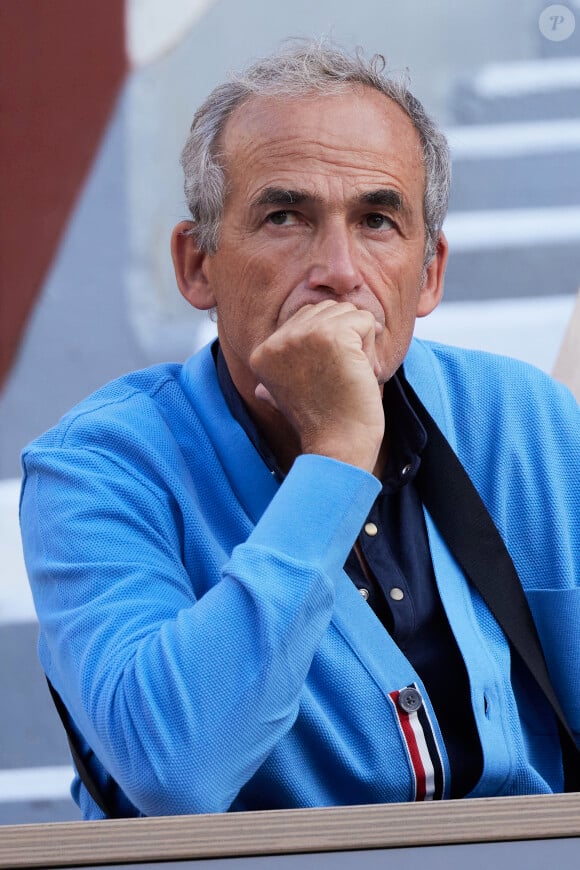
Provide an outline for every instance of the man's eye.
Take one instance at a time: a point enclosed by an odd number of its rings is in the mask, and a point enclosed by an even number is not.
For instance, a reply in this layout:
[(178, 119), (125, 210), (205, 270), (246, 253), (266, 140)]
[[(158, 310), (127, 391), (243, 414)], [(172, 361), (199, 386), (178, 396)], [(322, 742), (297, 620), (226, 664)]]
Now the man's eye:
[(267, 220), (270, 223), (279, 226), (293, 224), (297, 222), (295, 212), (288, 210), (280, 210), (272, 213), (268, 215)]
[(387, 228), (393, 225), (391, 220), (386, 216), (382, 214), (378, 213), (372, 213), (365, 216), (365, 222), (367, 226), (372, 229), (380, 229)]

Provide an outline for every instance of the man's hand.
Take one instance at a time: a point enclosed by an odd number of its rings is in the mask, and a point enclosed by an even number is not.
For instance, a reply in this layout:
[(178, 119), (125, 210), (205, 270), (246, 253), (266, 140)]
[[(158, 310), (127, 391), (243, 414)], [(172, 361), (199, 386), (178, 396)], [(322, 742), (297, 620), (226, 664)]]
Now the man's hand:
[(375, 338), (383, 328), (370, 312), (358, 309), (350, 303), (326, 300), (314, 305), (305, 305), (254, 351), (250, 359), (251, 368), (260, 382), (256, 390), (257, 398), (269, 402), (285, 416), (298, 435), (303, 453), (314, 453), (329, 456), (373, 472), (384, 435), (384, 419), (381, 392), (377, 379), (378, 367), (375, 350)]

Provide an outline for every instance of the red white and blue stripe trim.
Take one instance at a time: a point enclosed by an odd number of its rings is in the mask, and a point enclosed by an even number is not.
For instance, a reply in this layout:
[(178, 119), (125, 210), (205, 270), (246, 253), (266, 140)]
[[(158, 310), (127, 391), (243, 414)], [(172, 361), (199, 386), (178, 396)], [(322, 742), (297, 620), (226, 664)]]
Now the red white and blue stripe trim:
[[(421, 703), (418, 709), (409, 712), (403, 708), (399, 702), (399, 696), (403, 689), (390, 692), (389, 697), (394, 707), (400, 730), (407, 752), (414, 781), (414, 801), (439, 800), (444, 798), (445, 776), (443, 762), (431, 720), (425, 704)], [(415, 683), (403, 688), (412, 688), (418, 691)]]

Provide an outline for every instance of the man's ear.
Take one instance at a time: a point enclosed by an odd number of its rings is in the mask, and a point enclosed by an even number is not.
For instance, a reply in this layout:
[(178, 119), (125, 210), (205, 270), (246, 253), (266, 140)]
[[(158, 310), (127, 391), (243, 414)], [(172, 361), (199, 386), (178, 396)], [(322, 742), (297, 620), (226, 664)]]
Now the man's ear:
[(444, 277), (448, 254), (448, 242), (443, 232), (441, 231), (437, 244), (435, 255), (427, 267), (424, 282), (420, 293), (417, 310), (417, 317), (424, 317), (431, 313), (437, 306), (443, 297)]
[(177, 283), (180, 291), (184, 298), (196, 309), (205, 310), (213, 308), (215, 304), (215, 300), (206, 276), (205, 262), (208, 255), (199, 249), (195, 237), (189, 232), (194, 224), (190, 221), (181, 221), (173, 230), (171, 238), (171, 252)]

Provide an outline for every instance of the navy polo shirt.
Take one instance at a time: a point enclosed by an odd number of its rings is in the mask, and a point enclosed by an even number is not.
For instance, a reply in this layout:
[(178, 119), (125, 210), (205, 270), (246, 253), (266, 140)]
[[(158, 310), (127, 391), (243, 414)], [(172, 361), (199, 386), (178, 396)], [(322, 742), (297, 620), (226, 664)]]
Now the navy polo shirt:
[[(396, 374), (384, 387), (385, 430), (389, 448), (387, 462), (382, 479), (382, 489), (371, 510), (345, 565), (346, 572), (421, 678), (428, 690), (443, 734), (451, 769), (451, 798), (463, 797), (474, 787), (482, 772), (482, 752), (471, 705), (468, 675), (440, 599), (434, 575), (422, 505), (414, 482), (427, 439), (425, 430), (409, 404)], [(213, 347), (219, 384), (232, 415), (243, 428), (271, 472), (281, 480), (285, 477), (278, 467), (274, 455), (259, 433), (231, 378), (218, 342)]]

